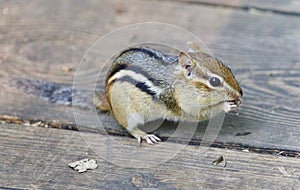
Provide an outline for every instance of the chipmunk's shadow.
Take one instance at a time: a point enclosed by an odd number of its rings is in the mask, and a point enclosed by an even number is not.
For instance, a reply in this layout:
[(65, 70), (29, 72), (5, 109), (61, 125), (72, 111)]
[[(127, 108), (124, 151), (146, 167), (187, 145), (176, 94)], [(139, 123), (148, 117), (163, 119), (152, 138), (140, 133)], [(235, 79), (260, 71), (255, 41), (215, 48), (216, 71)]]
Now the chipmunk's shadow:
[[(150, 122), (139, 128), (149, 133), (153, 133), (157, 135), (164, 141), (174, 141), (184, 143), (188, 142), (194, 144), (201, 141), (205, 133), (208, 128), (209, 120), (195, 123), (189, 122), (176, 122), (165, 120), (155, 120), (157, 121)], [(225, 117), (224, 121), (225, 122), (218, 124), (222, 126), (213, 126), (217, 129), (214, 134), (210, 134), (212, 138), (216, 138), (212, 140), (214, 140), (218, 137), (222, 137), (231, 136), (229, 137), (239, 136), (240, 133), (236, 132), (241, 129), (240, 123), (236, 118), (235, 113), (230, 113)], [(252, 133), (247, 132), (247, 135)], [(216, 128), (221, 128), (219, 130)], [(180, 133), (180, 135), (177, 134)]]

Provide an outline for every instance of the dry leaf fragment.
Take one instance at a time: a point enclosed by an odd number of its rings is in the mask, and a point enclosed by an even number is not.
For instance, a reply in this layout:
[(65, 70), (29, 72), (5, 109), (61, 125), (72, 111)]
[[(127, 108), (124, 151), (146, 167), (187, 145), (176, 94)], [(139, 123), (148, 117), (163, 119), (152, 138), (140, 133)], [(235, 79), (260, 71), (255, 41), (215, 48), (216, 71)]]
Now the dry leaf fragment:
[(97, 167), (96, 161), (92, 159), (86, 159), (88, 158), (84, 159), (70, 163), (69, 166), (70, 167), (79, 172), (80, 173), (87, 171), (88, 169), (92, 169), (91, 170), (98, 168)]

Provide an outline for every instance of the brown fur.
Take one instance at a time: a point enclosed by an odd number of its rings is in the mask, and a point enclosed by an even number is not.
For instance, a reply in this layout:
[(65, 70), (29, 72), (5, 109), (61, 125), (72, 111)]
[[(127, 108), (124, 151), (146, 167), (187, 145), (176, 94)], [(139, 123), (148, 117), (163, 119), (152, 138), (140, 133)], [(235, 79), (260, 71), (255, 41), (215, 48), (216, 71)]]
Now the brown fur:
[(198, 82), (193, 82), (194, 87), (198, 89), (206, 91), (210, 91), (211, 89), (206, 85), (201, 82), (200, 82), (196, 81)]

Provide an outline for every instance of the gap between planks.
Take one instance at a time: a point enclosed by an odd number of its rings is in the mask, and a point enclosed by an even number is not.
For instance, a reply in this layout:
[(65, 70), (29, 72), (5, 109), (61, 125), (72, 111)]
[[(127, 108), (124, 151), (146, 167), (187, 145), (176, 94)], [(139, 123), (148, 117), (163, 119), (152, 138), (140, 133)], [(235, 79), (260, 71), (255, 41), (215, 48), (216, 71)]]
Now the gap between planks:
[(279, 9), (281, 8), (264, 7), (258, 4), (259, 5), (252, 5), (242, 4), (243, 1), (238, 1), (232, 2), (234, 3), (224, 1), (216, 0), (212, 1), (202, 0), (162, 0), (165, 1), (170, 1), (174, 2), (174, 1), (182, 3), (193, 4), (202, 6), (215, 7), (219, 8), (219, 7), (227, 9), (240, 10), (247, 12), (255, 12), (265, 14), (277, 14), (282, 15), (299, 17), (300, 16), (300, 12), (289, 10)]

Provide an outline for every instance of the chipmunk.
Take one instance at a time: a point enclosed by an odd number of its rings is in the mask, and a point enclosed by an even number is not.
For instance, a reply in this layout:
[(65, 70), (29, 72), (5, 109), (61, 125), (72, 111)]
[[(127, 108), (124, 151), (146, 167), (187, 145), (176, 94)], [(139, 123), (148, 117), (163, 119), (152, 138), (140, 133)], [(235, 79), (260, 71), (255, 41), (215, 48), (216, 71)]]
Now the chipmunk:
[[(192, 42), (187, 42), (188, 51), (180, 51), (177, 56), (173, 56), (167, 55), (160, 51), (146, 47), (126, 49), (115, 58), (107, 74), (106, 81), (105, 94), (106, 104), (103, 103), (101, 109), (110, 111), (118, 122), (122, 126), (133, 136), (137, 139), (140, 145), (144, 140), (150, 145), (162, 140), (153, 134), (148, 134), (138, 128), (148, 122), (163, 118), (172, 121), (190, 121), (194, 122), (206, 120), (222, 111), (228, 112), (236, 109), (241, 105), (242, 90), (230, 69), (226, 66), (218, 59), (201, 51), (201, 48)], [(216, 108), (217, 112), (211, 113), (212, 108)]]

